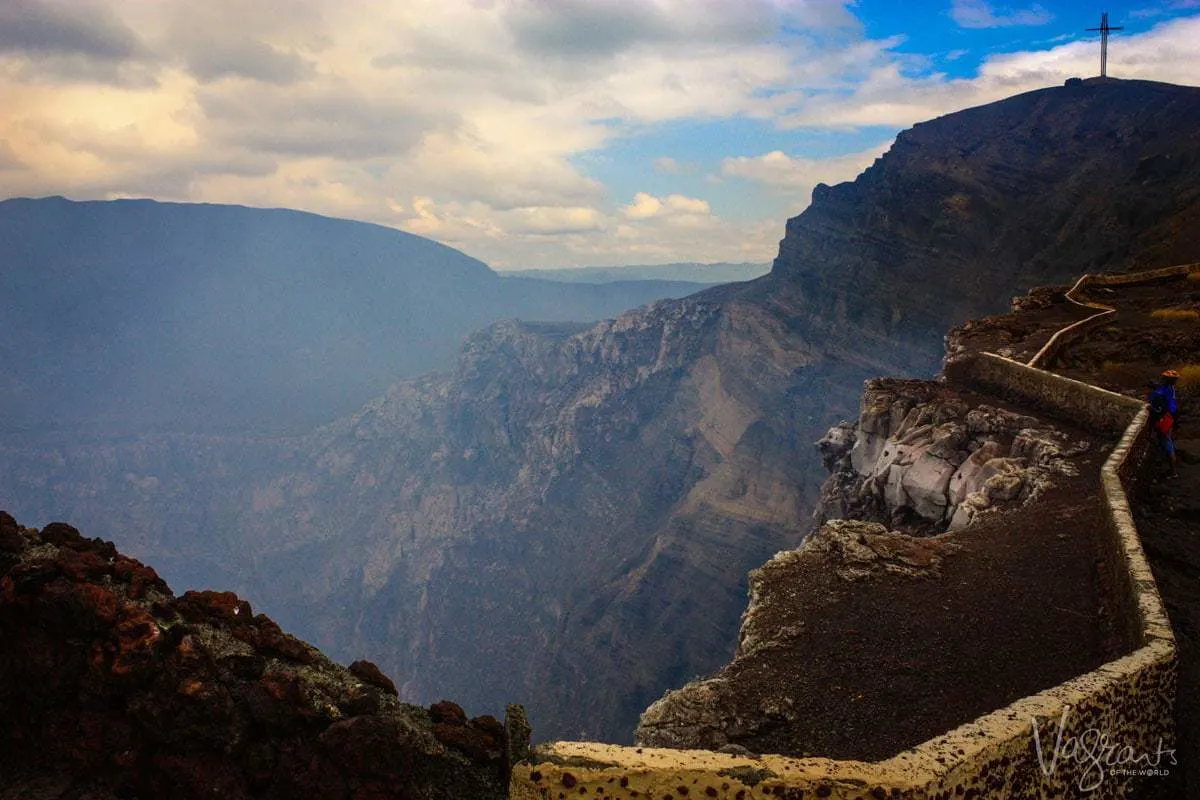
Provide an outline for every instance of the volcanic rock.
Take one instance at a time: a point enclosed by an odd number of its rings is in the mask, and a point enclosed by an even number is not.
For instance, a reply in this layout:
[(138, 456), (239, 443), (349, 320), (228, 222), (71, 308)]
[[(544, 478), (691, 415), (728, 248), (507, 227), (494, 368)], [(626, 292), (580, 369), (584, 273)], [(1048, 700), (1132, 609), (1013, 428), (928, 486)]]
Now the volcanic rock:
[(0, 707), (0, 797), (36, 799), (89, 797), (101, 800), (135, 797), (208, 798), (507, 798), (510, 749), (521, 750), (523, 742), (509, 742), (505, 727), (491, 717), (457, 718), (448, 733), (435, 712), (397, 702), (391, 681), (372, 665), (359, 661), (351, 671), (337, 666), (229, 592), (190, 592), (177, 599), (150, 568), (119, 553), (111, 543), (85, 537), (61, 522), (36, 530), (19, 527), (10, 515), (0, 512)]

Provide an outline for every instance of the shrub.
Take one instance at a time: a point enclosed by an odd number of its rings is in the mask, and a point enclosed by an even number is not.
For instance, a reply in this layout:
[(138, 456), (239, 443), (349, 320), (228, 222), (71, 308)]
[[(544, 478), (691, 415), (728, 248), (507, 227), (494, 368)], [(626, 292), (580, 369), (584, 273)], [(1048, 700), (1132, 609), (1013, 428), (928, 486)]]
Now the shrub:
[(1178, 368), (1179, 376), (1177, 384), (1180, 388), (1193, 389), (1200, 386), (1200, 364), (1187, 364)]
[(1152, 317), (1168, 321), (1196, 321), (1200, 320), (1200, 312), (1194, 309), (1172, 308), (1161, 308), (1151, 312)]

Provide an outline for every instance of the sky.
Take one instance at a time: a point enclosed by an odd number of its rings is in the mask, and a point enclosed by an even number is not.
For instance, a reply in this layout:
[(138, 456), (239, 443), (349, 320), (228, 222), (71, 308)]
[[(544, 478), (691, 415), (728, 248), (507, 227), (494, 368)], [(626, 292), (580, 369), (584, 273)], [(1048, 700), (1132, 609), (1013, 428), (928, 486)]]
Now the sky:
[[(293, 208), (387, 225), (444, 242), (501, 269), (702, 261), (771, 261), (787, 220), (807, 207), (814, 184), (851, 180), (889, 147), (897, 132), (921, 120), (1099, 72), (1099, 6), (1074, 2), (1002, 3), (983, 0), (135, 0), (0, 0), (0, 197), (63, 195), (77, 200), (133, 197)], [(1110, 39), (1109, 75), (1200, 85), (1200, 0), (1109, 2), (1110, 24), (1125, 28)]]

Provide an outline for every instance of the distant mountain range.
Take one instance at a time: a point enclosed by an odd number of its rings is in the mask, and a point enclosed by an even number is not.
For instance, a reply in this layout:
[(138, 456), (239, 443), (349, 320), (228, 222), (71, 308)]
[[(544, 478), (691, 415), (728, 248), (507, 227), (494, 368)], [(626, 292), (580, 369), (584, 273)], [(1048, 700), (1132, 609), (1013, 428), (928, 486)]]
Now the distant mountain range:
[(502, 277), (526, 277), (577, 283), (608, 283), (633, 280), (679, 281), (712, 284), (748, 281), (763, 276), (770, 271), (771, 263), (705, 263), (683, 262), (657, 265), (597, 266), (574, 268), (511, 270), (499, 272)]
[(79, 202), (50, 198), (0, 201), (0, 357), (0, 430), (33, 432), (49, 429), (115, 433), (158, 431), (300, 431), (349, 413), (402, 377), (449, 366), (466, 333), (501, 319), (591, 322), (660, 298), (684, 296), (705, 286), (675, 281), (625, 281), (586, 286), (527, 278), (501, 278), (481, 262), (433, 241), (389, 228), (292, 211), (146, 201)]
[(286, 625), (343, 660), (369, 657), (395, 677), (405, 698), (427, 702), (449, 695), (478, 713), (500, 711), (505, 701), (527, 702), (537, 736), (629, 740), (639, 713), (652, 699), (727, 662), (745, 603), (747, 571), (802, 539), (823, 473), (812, 443), (838, 420), (856, 416), (864, 378), (885, 374), (931, 375), (937, 369), (947, 327), (1007, 309), (1012, 294), (1091, 271), (1148, 268), (1200, 259), (1200, 89), (1138, 81), (1093, 80), (1022, 95), (923, 123), (900, 134), (890, 151), (852, 183), (816, 187), (812, 207), (791, 220), (769, 276), (653, 304), (592, 326), (499, 323), (468, 337), (452, 370), (405, 380), (352, 414), (304, 436), (268, 441), (245, 438), (150, 436), (108, 441), (0, 439), (0, 506), (33, 523), (62, 517), (156, 564), (178, 586), (235, 588)]

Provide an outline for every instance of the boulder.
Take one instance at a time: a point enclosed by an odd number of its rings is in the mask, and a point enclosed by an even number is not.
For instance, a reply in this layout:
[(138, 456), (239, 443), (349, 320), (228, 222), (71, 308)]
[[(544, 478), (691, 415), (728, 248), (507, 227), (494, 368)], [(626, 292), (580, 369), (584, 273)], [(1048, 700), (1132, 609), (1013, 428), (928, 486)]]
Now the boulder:
[(962, 462), (951, 479), (948, 489), (949, 504), (956, 506), (963, 502), (967, 495), (979, 489), (983, 483), (978, 476), (984, 464), (993, 459), (999, 457), (1003, 450), (1002, 446), (996, 441), (989, 441), (983, 443)]
[(1020, 494), (1025, 481), (1020, 473), (1006, 473), (992, 476), (984, 484), (984, 490), (991, 502), (999, 502), (1015, 500)]
[(902, 481), (903, 488), (915, 513), (928, 520), (939, 521), (945, 516), (948, 503), (947, 491), (949, 483), (957, 468), (955, 464), (937, 456), (927, 450), (905, 471)]
[(844, 458), (856, 444), (856, 428), (851, 422), (843, 422), (831, 428), (816, 444), (821, 456), (823, 464), (827, 471), (833, 472)]

